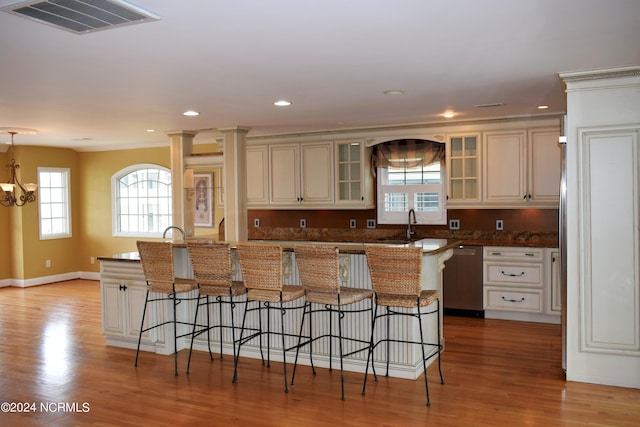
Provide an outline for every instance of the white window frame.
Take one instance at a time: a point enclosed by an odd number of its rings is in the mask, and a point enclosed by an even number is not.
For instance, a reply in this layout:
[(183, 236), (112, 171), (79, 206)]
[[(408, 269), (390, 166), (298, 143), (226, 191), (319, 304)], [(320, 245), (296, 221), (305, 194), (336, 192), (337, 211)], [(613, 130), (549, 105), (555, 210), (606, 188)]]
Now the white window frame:
[[(72, 237), (71, 216), (70, 177), (70, 168), (45, 167), (37, 167), (39, 188), (38, 189), (39, 239), (44, 240), (67, 238)], [(44, 186), (41, 177), (41, 173), (57, 173), (61, 174), (61, 180), (60, 187)], [(63, 224), (62, 231), (47, 233), (43, 232), (43, 221), (51, 221), (54, 219), (62, 220)], [(60, 190), (59, 194), (43, 197), (44, 192), (50, 192), (56, 190)], [(51, 206), (56, 206), (57, 215), (52, 214)], [(44, 205), (51, 205), (47, 210)]]
[[(417, 224), (426, 225), (445, 225), (447, 221), (447, 214), (445, 206), (446, 202), (446, 171), (444, 163), (440, 171), (440, 184), (425, 184), (393, 185), (387, 184), (388, 171), (387, 168), (377, 168), (377, 220), (378, 224), (408, 224), (409, 209), (414, 209)], [(415, 203), (415, 194), (423, 192), (434, 192), (434, 187), (438, 187), (438, 192), (439, 210), (435, 211), (421, 211), (416, 208)], [(398, 193), (403, 192), (407, 194), (408, 202), (407, 210), (399, 211), (385, 211), (385, 192), (389, 192)]]
[[(152, 238), (161, 237), (164, 229), (151, 232), (139, 232), (121, 231), (120, 229), (119, 192), (119, 182), (121, 178), (133, 172), (144, 169), (155, 169), (170, 173), (171, 173), (171, 170), (162, 166), (154, 164), (136, 164), (125, 168), (115, 173), (111, 178), (112, 216), (112, 233), (114, 237), (131, 237)], [(172, 211), (167, 225), (171, 225), (172, 221)], [(170, 199), (170, 209), (172, 209), (172, 202)], [(168, 192), (172, 197), (172, 191)]]

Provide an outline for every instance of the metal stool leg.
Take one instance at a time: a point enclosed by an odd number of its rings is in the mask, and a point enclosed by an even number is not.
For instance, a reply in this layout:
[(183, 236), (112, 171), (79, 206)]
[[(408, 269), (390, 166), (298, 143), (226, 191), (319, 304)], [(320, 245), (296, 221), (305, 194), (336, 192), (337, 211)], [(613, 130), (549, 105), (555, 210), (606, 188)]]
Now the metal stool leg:
[(143, 311), (141, 324), (140, 329), (139, 338), (137, 346), (136, 356), (134, 364), (137, 368), (137, 365), (139, 354), (140, 347), (141, 343), (141, 339), (143, 331), (144, 323), (146, 312), (149, 296), (149, 289), (147, 286), (147, 289)]

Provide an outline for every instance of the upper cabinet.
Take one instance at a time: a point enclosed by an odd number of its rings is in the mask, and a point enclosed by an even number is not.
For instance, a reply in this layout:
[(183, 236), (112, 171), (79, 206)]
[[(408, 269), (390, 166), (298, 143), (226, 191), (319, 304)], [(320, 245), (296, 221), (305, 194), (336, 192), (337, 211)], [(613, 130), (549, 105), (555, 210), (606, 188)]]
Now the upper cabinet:
[(490, 207), (557, 207), (559, 202), (561, 162), (561, 152), (558, 142), (559, 128), (542, 128), (519, 131), (484, 132), (482, 153), (483, 161), (483, 205)]
[(336, 171), (335, 182), (335, 205), (342, 207), (351, 207), (360, 208), (373, 207), (373, 180), (368, 166), (371, 149), (366, 148), (362, 140), (350, 140), (348, 141), (337, 141), (335, 144)]
[(548, 128), (542, 129), (530, 130), (528, 134), (528, 184), (529, 186), (528, 201), (538, 204), (549, 204), (557, 207), (559, 203), (560, 193), (561, 167), (561, 148), (559, 144), (559, 139), (560, 133), (559, 129)]
[(485, 203), (514, 203), (518, 204), (526, 202), (526, 132), (514, 131), (516, 132), (488, 132), (484, 134), (483, 145), (483, 154), (485, 179), (483, 185)]
[(247, 156), (246, 160), (247, 168), (247, 201), (248, 205), (269, 205), (269, 200), (268, 185), (269, 181), (268, 172), (268, 145), (256, 145), (247, 148)]
[(468, 135), (458, 135), (450, 136), (447, 146), (446, 155), (449, 167), (447, 168), (448, 186), (447, 204), (453, 207), (457, 204), (466, 205), (480, 203), (481, 199), (480, 184), (481, 186), (480, 163), (480, 134), (470, 134)]
[(316, 143), (289, 144), (279, 145), (275, 144), (269, 146), (270, 196), (271, 205), (286, 205), (290, 206), (303, 205), (325, 205), (333, 202), (333, 144), (329, 142), (320, 142)]
[[(561, 154), (558, 140), (560, 128), (557, 119), (518, 122), (500, 123), (465, 124), (433, 129), (434, 140), (446, 142), (447, 208), (557, 208), (559, 203), (559, 191), (561, 164)], [(352, 137), (347, 135), (329, 139), (328, 135), (298, 135), (275, 137), (261, 137), (247, 146), (247, 204), (249, 208), (287, 209), (371, 209), (375, 207), (375, 179), (371, 172), (371, 145), (379, 141), (407, 138), (425, 134), (411, 128), (411, 132), (389, 131), (377, 131)]]

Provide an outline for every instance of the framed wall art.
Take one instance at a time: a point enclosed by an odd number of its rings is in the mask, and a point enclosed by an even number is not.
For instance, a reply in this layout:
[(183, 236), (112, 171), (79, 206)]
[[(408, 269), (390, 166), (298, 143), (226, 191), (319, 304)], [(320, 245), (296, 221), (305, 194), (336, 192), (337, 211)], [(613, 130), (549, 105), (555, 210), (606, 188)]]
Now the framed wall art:
[(214, 209), (215, 209), (213, 193), (213, 173), (194, 173), (193, 177), (194, 181), (194, 195), (193, 199), (194, 207), (194, 227), (213, 227), (214, 223)]

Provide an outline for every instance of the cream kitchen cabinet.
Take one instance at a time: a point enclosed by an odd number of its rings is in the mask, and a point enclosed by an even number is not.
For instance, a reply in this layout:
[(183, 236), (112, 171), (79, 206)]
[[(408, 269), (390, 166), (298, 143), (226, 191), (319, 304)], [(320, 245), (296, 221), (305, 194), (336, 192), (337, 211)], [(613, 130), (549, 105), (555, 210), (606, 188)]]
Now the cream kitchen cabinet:
[[(130, 348), (136, 348), (139, 334), (147, 288), (140, 263), (134, 262), (107, 261), (101, 260), (101, 278), (100, 282), (102, 305), (102, 331), (106, 338), (108, 345)], [(156, 346), (164, 347), (164, 338), (163, 327), (143, 333), (141, 349), (156, 352)], [(163, 310), (159, 308), (157, 304), (153, 304), (149, 309), (145, 321), (145, 327), (150, 324), (156, 324), (159, 320), (164, 318)]]
[(561, 314), (562, 308), (562, 294), (560, 274), (560, 260), (559, 249), (555, 248), (547, 248), (546, 260), (548, 264), (548, 285), (547, 290), (549, 291), (546, 300), (546, 312), (550, 314)]
[(550, 250), (546, 248), (514, 247), (483, 247), (483, 273), (485, 317), (537, 322), (558, 323), (560, 313), (552, 310), (551, 306), (552, 290), (551, 274), (549, 272), (551, 268), (549, 255)]
[(268, 157), (268, 145), (257, 145), (248, 147), (246, 152), (247, 176), (247, 204), (252, 207), (259, 206), (268, 206), (269, 202), (269, 190), (268, 186), (269, 182), (268, 169), (269, 162)]
[(448, 163), (447, 173), (448, 177), (447, 206), (452, 207), (459, 205), (467, 206), (477, 204), (482, 201), (481, 197), (480, 134), (469, 134), (467, 135), (454, 135), (449, 137), (446, 156)]
[(333, 163), (333, 142), (319, 142), (317, 143), (275, 144), (269, 145), (269, 183), (270, 205), (301, 207), (331, 205), (334, 201)]
[(560, 170), (560, 149), (558, 143), (559, 130), (552, 128), (546, 129), (532, 129), (528, 131), (510, 131), (488, 132), (484, 133), (482, 150), (484, 179), (483, 183), (483, 201), (484, 205), (507, 207), (557, 207), (559, 200)]
[(345, 207), (370, 208), (374, 207), (373, 190), (373, 178), (371, 174), (368, 160), (371, 153), (371, 149), (366, 147), (362, 140), (335, 141), (335, 203), (336, 207)]

